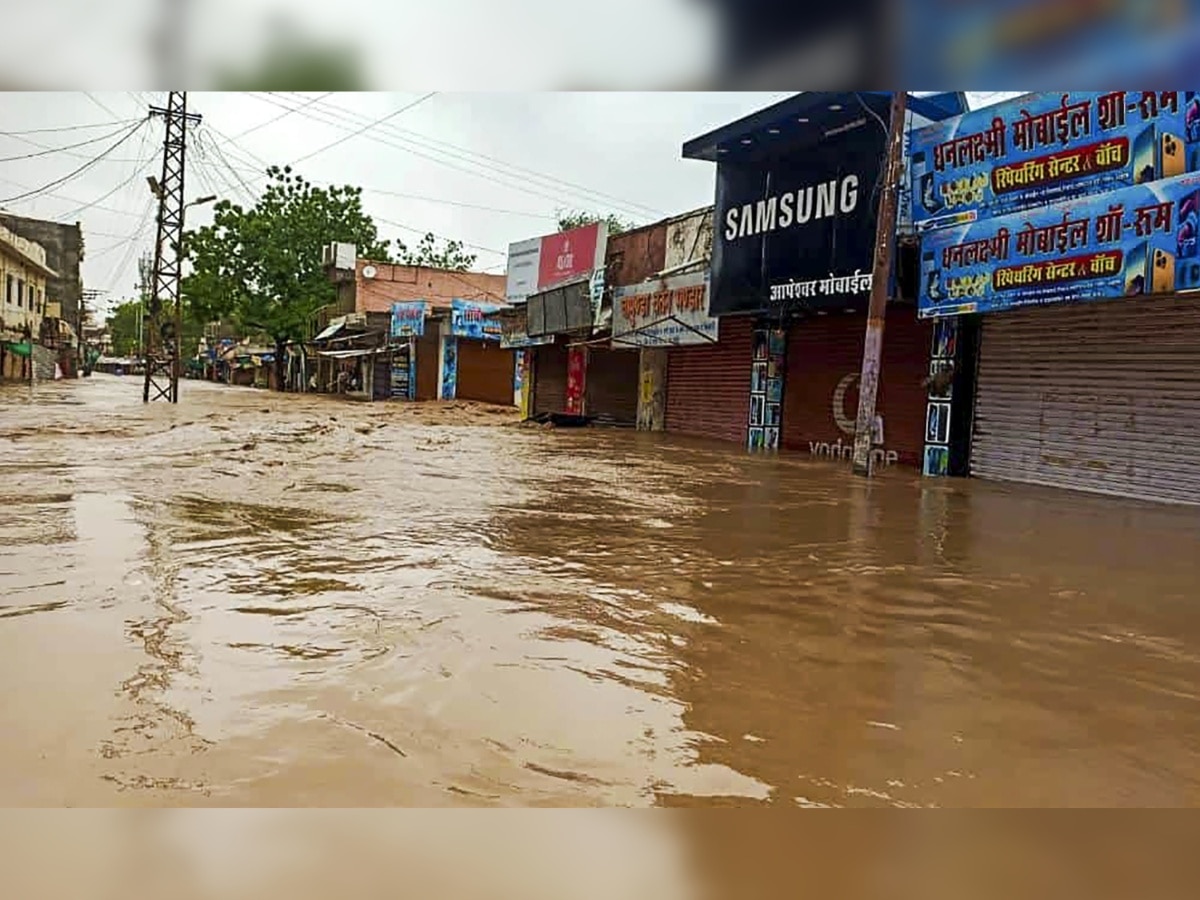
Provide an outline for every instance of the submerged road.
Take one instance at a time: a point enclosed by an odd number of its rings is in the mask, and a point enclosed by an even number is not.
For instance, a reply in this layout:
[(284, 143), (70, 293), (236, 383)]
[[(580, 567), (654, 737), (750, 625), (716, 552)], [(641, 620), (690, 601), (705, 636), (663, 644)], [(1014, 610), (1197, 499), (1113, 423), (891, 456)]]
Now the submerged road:
[(138, 380), (101, 376), (73, 382), (0, 387), (0, 805), (426, 806), (707, 805), (948, 806), (1197, 805), (1200, 794), (1200, 512), (1045, 490), (888, 473), (869, 484), (828, 463), (748, 457), (731, 447), (621, 431), (520, 428), (511, 411), (436, 405), (352, 404), (185, 382), (179, 406), (141, 404)]

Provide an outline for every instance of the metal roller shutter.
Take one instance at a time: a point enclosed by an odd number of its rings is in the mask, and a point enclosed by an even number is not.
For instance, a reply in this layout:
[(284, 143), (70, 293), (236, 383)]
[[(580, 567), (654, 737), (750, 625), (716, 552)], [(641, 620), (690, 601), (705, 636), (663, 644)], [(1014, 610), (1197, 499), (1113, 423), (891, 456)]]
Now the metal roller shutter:
[(563, 413), (566, 404), (567, 366), (567, 349), (564, 343), (559, 342), (551, 345), (540, 345), (535, 348), (533, 379), (533, 410), (535, 415), (546, 413)]
[[(858, 403), (858, 377), (861, 372), (866, 319), (864, 314), (814, 316), (793, 325), (789, 333), (781, 444), (786, 449), (816, 456), (836, 456), (839, 449), (845, 459), (851, 451)], [(901, 465), (920, 465), (923, 449), (927, 389), (921, 383), (928, 373), (931, 332), (931, 323), (917, 319), (913, 307), (890, 307), (886, 317), (877, 408), (884, 421), (884, 450), (897, 452)]]
[(1048, 307), (995, 314), (984, 317), (978, 372), (975, 427), (971, 464), (972, 475), (1169, 502), (1200, 503), (1200, 302), (1179, 298), (1156, 298)]
[(500, 348), (496, 342), (459, 338), (458, 343), (458, 366), (456, 398), (508, 406), (513, 405), (514, 355), (512, 350)]
[(617, 350), (595, 346), (588, 349), (587, 367), (585, 413), (605, 424), (636, 426), (637, 417), (639, 378), (639, 354), (637, 350)]
[(666, 396), (666, 430), (680, 434), (720, 439), (744, 443), (749, 413), (752, 320), (743, 317), (721, 319), (718, 342), (712, 345), (672, 348), (668, 352)]

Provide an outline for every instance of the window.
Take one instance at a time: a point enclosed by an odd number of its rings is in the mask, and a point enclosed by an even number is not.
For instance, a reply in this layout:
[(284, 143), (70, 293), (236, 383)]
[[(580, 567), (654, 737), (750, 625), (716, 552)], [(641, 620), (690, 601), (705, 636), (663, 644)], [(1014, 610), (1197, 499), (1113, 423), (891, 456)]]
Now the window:
[(34, 285), (30, 284), (28, 287), (28, 305), (31, 312), (37, 312), (36, 293), (36, 289)]
[(17, 279), (17, 304), (18, 308), (23, 308), (24, 303), (25, 285), (24, 281), (21, 279)]
[(14, 297), (15, 279), (13, 275), (9, 274), (7, 277), (6, 296), (6, 303), (10, 305), (14, 302)]

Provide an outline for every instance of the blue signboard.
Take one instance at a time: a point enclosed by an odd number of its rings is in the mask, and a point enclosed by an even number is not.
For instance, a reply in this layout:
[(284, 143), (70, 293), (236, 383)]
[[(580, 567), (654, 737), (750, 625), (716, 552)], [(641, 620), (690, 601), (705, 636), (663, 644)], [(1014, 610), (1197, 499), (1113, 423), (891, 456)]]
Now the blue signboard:
[(913, 132), (911, 140), (911, 182), (914, 223), (918, 230), (947, 227), (1138, 184), (1200, 171), (1200, 96), (1194, 91), (1120, 91), (1031, 94), (930, 125)]
[(421, 337), (424, 333), (424, 325), (427, 314), (427, 303), (423, 301), (411, 301), (407, 302), (393, 302), (391, 312), (391, 336), (396, 338), (409, 337)]
[(502, 333), (501, 321), (495, 316), (504, 306), (454, 299), (452, 303), (451, 316), (451, 332), (454, 336), (485, 340), (500, 341)]
[(1088, 300), (1200, 290), (1200, 173), (1172, 178), (928, 233), (923, 239), (918, 313), (924, 317), (977, 313), (1070, 300)]

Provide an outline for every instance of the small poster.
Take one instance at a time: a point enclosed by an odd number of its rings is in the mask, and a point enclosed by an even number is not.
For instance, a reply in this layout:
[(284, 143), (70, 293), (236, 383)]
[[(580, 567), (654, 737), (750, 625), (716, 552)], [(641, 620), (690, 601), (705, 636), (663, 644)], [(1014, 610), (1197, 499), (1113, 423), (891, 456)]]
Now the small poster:
[(924, 476), (940, 477), (948, 475), (949, 466), (949, 449), (945, 446), (927, 446), (925, 450), (923, 472)]
[(764, 429), (764, 449), (773, 451), (779, 449), (779, 445), (780, 429), (776, 427), (769, 427)]
[(949, 444), (950, 403), (929, 403), (927, 413), (926, 442), (932, 444)]
[(765, 448), (765, 438), (764, 429), (760, 427), (752, 427), (749, 431), (749, 440), (748, 442), (750, 451), (760, 450)]
[(764, 398), (761, 396), (751, 396), (750, 426), (760, 426), (766, 424), (764, 420)]

